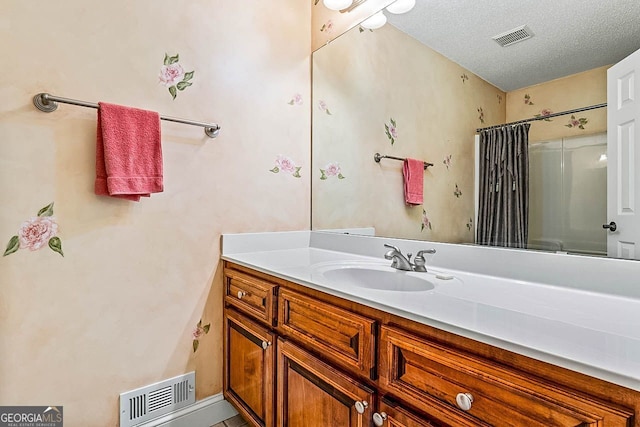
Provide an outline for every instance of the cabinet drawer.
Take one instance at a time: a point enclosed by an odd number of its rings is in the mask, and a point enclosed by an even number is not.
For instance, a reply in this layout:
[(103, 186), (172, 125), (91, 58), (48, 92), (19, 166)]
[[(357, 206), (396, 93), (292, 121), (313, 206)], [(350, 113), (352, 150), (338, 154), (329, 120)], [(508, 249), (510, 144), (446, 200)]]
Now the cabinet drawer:
[(432, 402), (435, 398), (453, 408), (467, 406), (466, 411), (459, 409), (457, 413), (473, 417), (478, 423), (501, 426), (516, 426), (541, 427), (562, 426), (627, 427), (633, 418), (633, 412), (607, 404), (525, 373), (440, 344), (429, 341), (395, 328), (384, 326), (381, 331), (380, 384), (384, 388), (418, 407), (425, 402)]
[(275, 326), (275, 310), (276, 300), (275, 293), (277, 289), (277, 285), (271, 283), (248, 275), (231, 270), (225, 270), (225, 302), (230, 305), (233, 306), (249, 315), (270, 325)]
[(324, 356), (369, 378), (375, 378), (375, 336), (376, 322), (371, 319), (358, 315), (326, 303), (318, 301), (289, 290), (281, 289), (279, 293), (279, 313), (278, 320), (279, 328), (284, 334), (303, 342)]
[(444, 427), (440, 424), (437, 424), (418, 416), (410, 410), (404, 407), (393, 400), (383, 397), (378, 406), (379, 410), (377, 414), (374, 414), (373, 419), (374, 425), (377, 427)]

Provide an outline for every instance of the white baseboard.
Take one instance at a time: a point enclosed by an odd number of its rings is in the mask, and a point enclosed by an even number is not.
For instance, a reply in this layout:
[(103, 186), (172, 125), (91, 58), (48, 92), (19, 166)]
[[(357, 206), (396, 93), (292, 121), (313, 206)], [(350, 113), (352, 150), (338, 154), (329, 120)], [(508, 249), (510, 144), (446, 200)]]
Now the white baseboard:
[(198, 401), (194, 404), (150, 421), (138, 425), (137, 427), (209, 427), (237, 415), (237, 412), (230, 403), (224, 399), (222, 393)]

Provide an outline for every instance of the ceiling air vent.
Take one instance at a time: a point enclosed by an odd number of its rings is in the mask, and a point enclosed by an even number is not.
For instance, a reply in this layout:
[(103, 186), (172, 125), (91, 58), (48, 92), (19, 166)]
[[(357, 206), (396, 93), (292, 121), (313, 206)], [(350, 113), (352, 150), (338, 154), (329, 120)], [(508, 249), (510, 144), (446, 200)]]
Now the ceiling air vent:
[(525, 25), (524, 25), (492, 37), (500, 46), (504, 47), (509, 46), (533, 37), (534, 33)]

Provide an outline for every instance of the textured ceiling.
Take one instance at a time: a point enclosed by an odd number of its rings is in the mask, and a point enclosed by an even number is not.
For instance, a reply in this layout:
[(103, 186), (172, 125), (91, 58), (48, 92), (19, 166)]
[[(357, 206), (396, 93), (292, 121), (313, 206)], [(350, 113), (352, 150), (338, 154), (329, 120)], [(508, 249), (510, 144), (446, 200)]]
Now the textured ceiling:
[[(617, 62), (636, 50), (640, 49), (640, 0), (417, 0), (415, 8), (408, 13), (401, 15), (386, 14), (391, 24), (501, 89), (509, 91)], [(500, 47), (491, 37), (526, 24), (536, 35), (532, 38), (507, 47)]]

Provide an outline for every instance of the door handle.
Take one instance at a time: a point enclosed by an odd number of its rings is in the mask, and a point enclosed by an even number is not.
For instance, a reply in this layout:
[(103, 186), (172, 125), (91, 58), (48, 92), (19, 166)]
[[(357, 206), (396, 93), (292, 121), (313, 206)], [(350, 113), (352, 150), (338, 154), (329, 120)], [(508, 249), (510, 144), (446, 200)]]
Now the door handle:
[(610, 232), (615, 232), (617, 229), (617, 224), (613, 221), (612, 221), (608, 224), (603, 224), (603, 229), (609, 229)]

